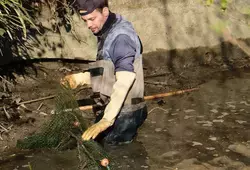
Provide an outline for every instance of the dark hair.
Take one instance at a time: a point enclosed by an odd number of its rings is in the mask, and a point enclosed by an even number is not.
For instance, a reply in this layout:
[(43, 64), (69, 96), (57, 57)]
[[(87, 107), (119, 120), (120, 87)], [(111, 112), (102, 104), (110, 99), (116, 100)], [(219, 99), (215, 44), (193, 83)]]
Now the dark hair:
[(108, 2), (108, 0), (101, 0), (101, 3), (97, 6), (96, 10), (97, 10), (102, 13), (103, 12), (103, 8), (108, 7), (109, 7)]
[(108, 0), (99, 0), (101, 1), (99, 5), (96, 7), (99, 9), (103, 9), (105, 7), (109, 7), (108, 2)]

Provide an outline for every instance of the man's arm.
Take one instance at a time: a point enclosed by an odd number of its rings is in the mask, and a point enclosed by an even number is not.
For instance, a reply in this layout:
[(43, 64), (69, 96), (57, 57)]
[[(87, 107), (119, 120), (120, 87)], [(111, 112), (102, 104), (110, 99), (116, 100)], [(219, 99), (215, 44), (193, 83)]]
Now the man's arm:
[(110, 55), (112, 60), (114, 64), (115, 68), (116, 81), (113, 87), (112, 96), (111, 94), (111, 99), (104, 112), (104, 114), (103, 118), (111, 122), (111, 126), (112, 125), (124, 102), (129, 91), (129, 90), (133, 83), (135, 79), (134, 67), (133, 65), (136, 53), (136, 46), (135, 44), (128, 35), (123, 34), (118, 36), (117, 36), (112, 45), (111, 44)]

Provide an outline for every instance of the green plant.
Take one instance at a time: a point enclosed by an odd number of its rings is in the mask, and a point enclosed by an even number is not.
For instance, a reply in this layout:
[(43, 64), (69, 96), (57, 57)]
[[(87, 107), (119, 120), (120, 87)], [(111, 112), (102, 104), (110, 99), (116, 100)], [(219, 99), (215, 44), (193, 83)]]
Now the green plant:
[(36, 27), (34, 19), (35, 9), (31, 4), (33, 4), (33, 0), (30, 1), (26, 0), (1, 0), (0, 3), (0, 55), (4, 56), (5, 58), (17, 56), (25, 55), (25, 50), (27, 50), (27, 45), (26, 47), (25, 42), (27, 38), (28, 30), (32, 28), (33, 29), (38, 30), (38, 28)]
[(29, 14), (27, 9), (23, 7), (22, 1), (18, 0), (4, 0), (0, 1), (0, 36), (3, 36), (6, 32), (11, 40), (14, 40), (17, 35), (17, 31), (21, 30), (23, 34), (22, 35), (23, 39), (27, 37), (27, 26), (30, 25), (36, 28), (36, 27), (32, 18)]
[[(228, 0), (220, 0), (220, 5), (222, 10), (226, 10), (228, 5)], [(210, 6), (211, 4), (215, 3), (214, 0), (206, 0), (206, 5)]]

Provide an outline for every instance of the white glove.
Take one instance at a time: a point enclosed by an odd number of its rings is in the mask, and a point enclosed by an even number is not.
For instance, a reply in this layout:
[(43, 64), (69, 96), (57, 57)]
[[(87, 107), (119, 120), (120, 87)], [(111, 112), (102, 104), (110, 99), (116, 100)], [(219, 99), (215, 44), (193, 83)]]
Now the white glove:
[(82, 73), (83, 72), (79, 73), (78, 73), (65, 76), (60, 82), (62, 82), (60, 83), (64, 85), (68, 85), (73, 89), (74, 89), (78, 86), (81, 85), (85, 85), (85, 84), (89, 85), (91, 84), (90, 73), (91, 72), (86, 72)]

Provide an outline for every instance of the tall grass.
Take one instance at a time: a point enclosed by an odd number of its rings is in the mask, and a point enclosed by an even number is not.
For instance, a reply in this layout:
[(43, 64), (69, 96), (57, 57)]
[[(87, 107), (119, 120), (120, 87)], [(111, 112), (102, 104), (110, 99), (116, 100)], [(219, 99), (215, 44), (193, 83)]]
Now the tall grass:
[(1, 0), (0, 3), (0, 36), (2, 36), (7, 33), (9, 37), (11, 40), (15, 39), (16, 33), (21, 30), (22, 32), (22, 37), (25, 38), (27, 37), (27, 25), (31, 25), (35, 27), (36, 27), (33, 20), (29, 14), (27, 9), (23, 7), (22, 2), (23, 1), (17, 0)]

